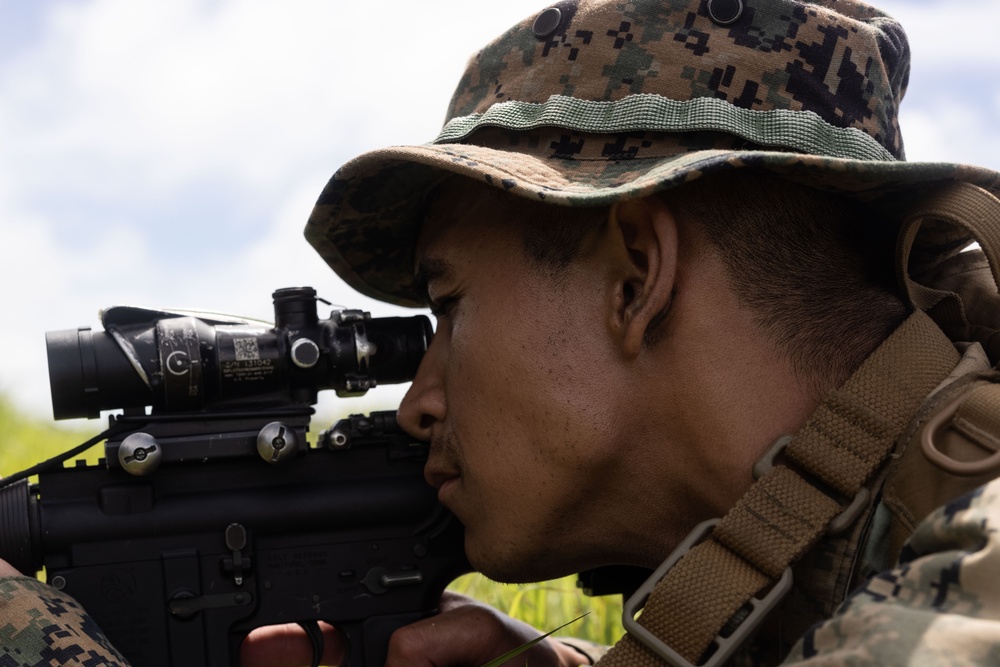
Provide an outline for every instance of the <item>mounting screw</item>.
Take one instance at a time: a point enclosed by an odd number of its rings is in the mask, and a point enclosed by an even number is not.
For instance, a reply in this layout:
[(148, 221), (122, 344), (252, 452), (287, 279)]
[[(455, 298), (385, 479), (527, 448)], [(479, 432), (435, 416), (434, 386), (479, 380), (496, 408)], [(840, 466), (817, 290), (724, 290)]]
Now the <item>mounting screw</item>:
[(123, 469), (132, 475), (143, 476), (150, 474), (158, 467), (162, 459), (162, 450), (157, 440), (147, 433), (139, 432), (127, 436), (122, 442), (118, 450), (118, 460)]
[(263, 459), (270, 463), (279, 463), (294, 456), (298, 448), (298, 439), (295, 431), (281, 422), (276, 421), (268, 424), (262, 428), (257, 437), (257, 446), (258, 452)]

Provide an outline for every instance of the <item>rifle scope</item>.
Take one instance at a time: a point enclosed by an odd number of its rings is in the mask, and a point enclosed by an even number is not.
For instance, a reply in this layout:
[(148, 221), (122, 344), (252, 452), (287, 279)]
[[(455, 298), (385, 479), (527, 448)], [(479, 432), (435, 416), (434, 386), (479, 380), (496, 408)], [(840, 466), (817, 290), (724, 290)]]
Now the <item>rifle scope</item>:
[(114, 306), (101, 313), (104, 332), (94, 332), (88, 327), (46, 333), (46, 342), (54, 419), (98, 417), (101, 410), (152, 408), (153, 413), (183, 413), (207, 410), (251, 409), (316, 403), (318, 390), (335, 389), (340, 396), (359, 395), (378, 384), (399, 383), (412, 379), (434, 332), (426, 316), (375, 318), (360, 310), (335, 309), (328, 320), (318, 320), (316, 291), (310, 287), (282, 288), (273, 293), (275, 319), (274, 326), (220, 315)]

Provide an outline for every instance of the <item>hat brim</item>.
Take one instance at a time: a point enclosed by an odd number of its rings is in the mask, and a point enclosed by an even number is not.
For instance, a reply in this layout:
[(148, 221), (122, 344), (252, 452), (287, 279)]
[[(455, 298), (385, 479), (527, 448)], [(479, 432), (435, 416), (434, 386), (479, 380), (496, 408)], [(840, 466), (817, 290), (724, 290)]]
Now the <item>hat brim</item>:
[[(672, 188), (710, 173), (731, 169), (759, 168), (809, 186), (861, 198), (884, 210), (888, 218), (910, 198), (931, 184), (946, 181), (965, 181), (1000, 195), (1000, 173), (981, 167), (947, 163), (858, 160), (771, 150), (764, 148), (697, 148), (730, 144), (733, 138), (697, 136), (632, 134), (630, 140), (644, 150), (615, 147), (627, 152), (608, 152), (608, 136), (601, 137), (602, 155), (593, 155), (576, 150), (589, 135), (574, 135), (571, 154), (555, 152), (545, 138), (530, 138), (509, 132), (504, 146), (492, 135), (486, 143), (436, 144), (393, 147), (366, 153), (347, 163), (331, 178), (315, 206), (305, 229), (306, 238), (344, 281), (364, 295), (401, 306), (416, 307), (427, 305), (413, 283), (413, 257), (428, 193), (447, 175), (463, 176), (519, 196), (563, 206), (599, 206)], [(946, 231), (935, 243), (955, 245), (955, 231)]]

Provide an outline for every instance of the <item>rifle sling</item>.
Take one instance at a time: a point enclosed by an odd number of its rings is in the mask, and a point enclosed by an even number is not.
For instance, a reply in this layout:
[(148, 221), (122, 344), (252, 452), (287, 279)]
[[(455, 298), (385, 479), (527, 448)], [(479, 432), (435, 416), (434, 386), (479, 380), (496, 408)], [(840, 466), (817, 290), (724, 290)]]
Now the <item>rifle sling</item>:
[[(930, 234), (943, 224), (977, 240), (988, 262), (995, 286), (1000, 286), (1000, 201), (988, 191), (967, 183), (951, 183), (933, 190), (916, 205), (905, 219), (900, 230), (897, 251), (897, 270), (900, 284), (904, 286), (912, 307), (929, 313), (953, 340), (969, 341), (978, 339), (983, 344), (994, 364), (1000, 359), (1000, 337), (993, 333), (1000, 329), (1000, 310), (992, 300), (988, 306), (969, 307), (958, 294), (918, 283), (911, 275), (910, 267), (921, 262), (911, 262), (911, 256), (918, 233), (924, 228), (930, 228)], [(988, 329), (992, 334), (983, 335), (982, 328)]]
[[(708, 537), (688, 551), (653, 587), (640, 617), (633, 624), (626, 605), (625, 625), (641, 626), (641, 637), (630, 631), (598, 663), (603, 667), (656, 667), (665, 663), (679, 665), (697, 664), (740, 610), (779, 581), (785, 571), (828, 531), (831, 521), (848, 512), (867, 508), (856, 502), (864, 496), (866, 483), (881, 466), (927, 396), (937, 388), (958, 362), (959, 355), (951, 341), (923, 310), (941, 303), (943, 296), (915, 283), (903, 267), (901, 278), (915, 312), (864, 362), (842, 387), (830, 394), (784, 451), (784, 461), (773, 465), (719, 522)], [(929, 217), (968, 229), (981, 243), (996, 277), (1000, 266), (994, 251), (1000, 247), (1000, 201), (982, 189), (960, 182), (942, 187), (911, 208), (901, 229), (897, 261), (905, 268), (920, 223)], [(712, 665), (724, 662), (738, 645), (704, 658)]]

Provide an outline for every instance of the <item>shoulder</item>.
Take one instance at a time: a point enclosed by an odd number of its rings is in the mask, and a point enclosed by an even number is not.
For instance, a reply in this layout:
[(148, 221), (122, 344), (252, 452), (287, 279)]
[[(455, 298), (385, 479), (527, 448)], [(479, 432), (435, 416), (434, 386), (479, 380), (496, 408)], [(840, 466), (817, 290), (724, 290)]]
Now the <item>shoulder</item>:
[(785, 664), (883, 666), (908, 665), (919, 655), (921, 664), (945, 664), (963, 666), (1000, 664), (1000, 480), (995, 480), (938, 508), (919, 525), (903, 549), (896, 568), (874, 576), (851, 594), (833, 617), (813, 627), (797, 644)]
[(0, 654), (0, 665), (58, 665), (79, 663), (99, 667), (127, 667), (127, 662), (110, 644), (96, 624), (73, 598), (33, 578), (22, 576), (0, 577)]

